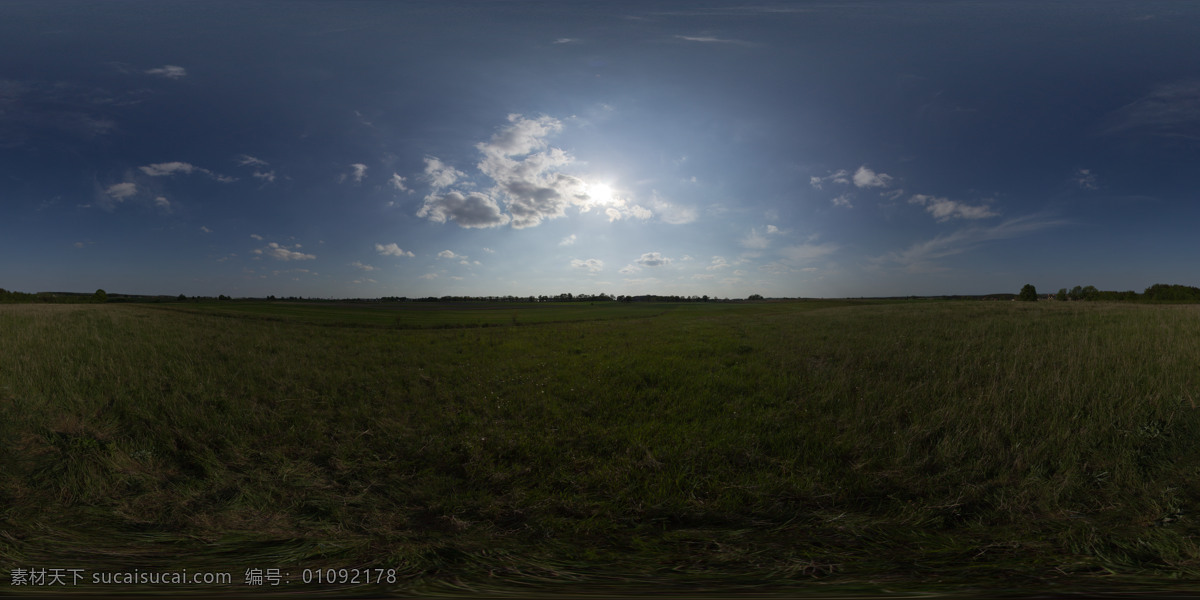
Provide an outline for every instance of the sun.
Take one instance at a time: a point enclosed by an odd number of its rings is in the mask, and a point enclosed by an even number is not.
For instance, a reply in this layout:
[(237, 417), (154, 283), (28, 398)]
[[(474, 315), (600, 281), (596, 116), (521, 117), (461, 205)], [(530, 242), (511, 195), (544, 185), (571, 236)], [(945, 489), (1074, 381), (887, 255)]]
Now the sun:
[(587, 184), (586, 193), (592, 204), (601, 205), (607, 205), (613, 203), (614, 199), (614, 191), (608, 183), (600, 182), (596, 182)]

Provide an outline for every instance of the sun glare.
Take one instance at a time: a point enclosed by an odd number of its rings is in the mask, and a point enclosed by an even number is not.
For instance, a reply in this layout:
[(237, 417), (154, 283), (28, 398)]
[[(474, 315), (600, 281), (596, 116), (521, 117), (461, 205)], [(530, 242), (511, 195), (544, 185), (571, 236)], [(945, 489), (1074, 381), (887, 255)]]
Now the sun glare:
[(587, 184), (587, 194), (592, 204), (601, 205), (607, 205), (613, 203), (613, 190), (609, 184), (601, 182)]

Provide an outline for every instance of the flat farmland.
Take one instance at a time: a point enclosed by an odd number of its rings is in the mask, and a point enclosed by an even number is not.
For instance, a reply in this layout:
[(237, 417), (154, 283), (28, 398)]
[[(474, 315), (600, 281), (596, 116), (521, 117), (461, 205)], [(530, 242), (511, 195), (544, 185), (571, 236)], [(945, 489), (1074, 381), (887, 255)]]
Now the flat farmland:
[[(1177, 588), (1200, 575), (1200, 308), (1084, 302), (766, 302), (762, 303), (373, 306), (311, 304), (0, 305), (0, 568), (85, 568), (91, 571), (229, 571), (242, 592), (245, 569), (280, 568), (298, 581), (305, 569), (384, 569), (395, 581), (334, 585), (335, 592), (454, 593), (707, 591), (720, 594), (921, 591), (946, 592)], [(290, 591), (331, 591), (313, 583)]]

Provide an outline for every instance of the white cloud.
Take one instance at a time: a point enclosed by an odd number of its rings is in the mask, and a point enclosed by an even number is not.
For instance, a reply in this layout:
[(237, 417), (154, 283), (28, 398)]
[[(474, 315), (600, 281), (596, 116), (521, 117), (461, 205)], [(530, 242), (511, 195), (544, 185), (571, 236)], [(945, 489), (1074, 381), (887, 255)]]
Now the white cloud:
[(571, 264), (572, 268), (583, 269), (593, 273), (602, 271), (604, 264), (602, 260), (591, 258), (585, 260), (575, 259), (571, 260)]
[(137, 193), (137, 188), (136, 183), (127, 182), (111, 185), (104, 192), (113, 199), (119, 202), (131, 197)]
[(572, 234), (566, 237), (565, 237), (559, 242), (558, 246), (568, 246), (574, 244), (577, 238), (576, 234)]
[(422, 279), (430, 280), (438, 277), (438, 273), (427, 273), (419, 277)]
[(640, 272), (641, 269), (635, 265), (629, 264), (619, 270), (619, 273), (622, 274), (628, 275)]
[(363, 263), (359, 261), (355, 261), (349, 264), (359, 270), (366, 271), (372, 271), (376, 269), (376, 267), (369, 265)]
[(971, 219), (979, 219), (998, 216), (998, 213), (992, 212), (988, 206), (984, 205), (973, 206), (964, 204), (941, 197), (935, 197), (918, 194), (909, 198), (909, 203), (925, 206), (927, 211), (940, 223), (954, 218)]
[(382, 244), (376, 243), (375, 248), (379, 255), (405, 257), (414, 257), (415, 255), (410, 251), (403, 250), (395, 243)]
[(706, 269), (709, 270), (717, 270), (731, 267), (723, 256), (713, 256), (711, 263)]
[(425, 157), (426, 166), (424, 171), (425, 177), (430, 183), (432, 187), (436, 190), (442, 189), (454, 184), (458, 179), (465, 176), (465, 173), (443, 163), (438, 159), (434, 157)]
[(255, 234), (250, 234), (250, 238), (261, 241), (264, 239), (261, 235)]
[(557, 38), (552, 44), (563, 44), (570, 43), (578, 41), (577, 39), (573, 38)]
[(353, 183), (357, 184), (361, 183), (365, 176), (368, 169), (367, 165), (360, 163), (355, 163), (348, 166), (352, 171), (348, 174), (344, 174), (340, 177), (339, 181), (344, 181), (348, 176)]
[(777, 226), (771, 225), (767, 225), (766, 232), (770, 235), (780, 234), (781, 232)]
[(170, 201), (166, 198), (162, 196), (157, 196), (154, 200), (156, 206), (169, 210), (171, 209), (171, 205)]
[(389, 180), (389, 184), (398, 191), (407, 191), (411, 193), (413, 191), (408, 188), (405, 185), (406, 178), (403, 177), (396, 173), (394, 173)]
[(484, 193), (453, 190), (441, 191), (458, 182), (465, 174), (433, 157), (426, 157), (425, 178), (434, 189), (417, 215), (438, 222), (452, 220), (464, 227), (490, 227), (507, 224), (517, 229), (537, 226), (544, 221), (565, 216), (567, 207), (577, 207), (581, 213), (600, 207), (611, 222), (627, 217), (646, 219), (657, 213), (667, 223), (687, 223), (696, 219), (695, 209), (674, 205), (655, 196), (656, 212), (633, 204), (606, 181), (585, 179), (565, 172), (576, 160), (564, 150), (549, 146), (548, 137), (564, 129), (562, 122), (549, 116), (529, 118), (510, 113), (507, 125), (498, 130), (490, 139), (475, 146), (482, 156), (476, 166), (479, 172), (493, 181), (494, 185)]
[[(281, 245), (275, 242), (271, 242), (264, 248), (252, 250), (255, 255), (266, 255), (281, 261), (304, 260), (311, 260), (316, 258), (315, 255), (298, 252), (290, 249), (286, 246)], [(295, 244), (293, 248), (300, 248), (300, 244)]]
[(182, 67), (174, 65), (165, 65), (162, 67), (154, 68), (146, 70), (145, 73), (148, 74), (160, 76), (172, 79), (179, 79), (185, 77), (187, 74), (186, 69)]
[(893, 178), (887, 174), (874, 172), (864, 165), (858, 168), (854, 174), (853, 179), (854, 185), (859, 188), (882, 187), (888, 187)]
[(496, 182), (495, 193), (504, 199), (514, 228), (524, 228), (538, 225), (544, 220), (565, 216), (565, 208), (573, 203), (588, 208), (590, 204), (585, 182), (577, 177), (558, 171), (575, 160), (562, 149), (549, 147), (545, 138), (563, 129), (561, 122), (546, 115), (532, 120), (513, 113), (508, 118), (511, 124), (495, 134), (489, 142), (477, 144), (477, 149), (485, 156), (478, 164), (479, 170)]
[(268, 183), (274, 182), (276, 176), (274, 170), (270, 171), (264, 172), (257, 170), (253, 172), (253, 176), (264, 181)]
[(643, 254), (636, 262), (644, 266), (653, 267), (666, 265), (673, 261), (671, 258), (665, 257), (659, 252), (649, 252)]
[(1089, 169), (1078, 169), (1074, 177), (1075, 182), (1083, 189), (1092, 190), (1098, 189), (1096, 177)]
[(202, 232), (207, 233), (212, 233), (212, 230), (208, 228), (205, 226), (201, 226), (200, 229)]
[(483, 250), (483, 251), (490, 254), (494, 254), (496, 251), (490, 248), (485, 247), (481, 249)]
[(463, 228), (484, 228), (504, 225), (510, 221), (510, 217), (502, 212), (494, 199), (480, 192), (470, 192), (465, 196), (457, 191), (450, 191), (442, 195), (432, 195), (426, 196), (424, 204), (417, 214), (418, 217), (427, 218), (434, 222), (443, 223), (451, 219)]
[(465, 258), (461, 255), (458, 255), (453, 252), (449, 250), (444, 250), (438, 253), (438, 258), (452, 259), (457, 258)]

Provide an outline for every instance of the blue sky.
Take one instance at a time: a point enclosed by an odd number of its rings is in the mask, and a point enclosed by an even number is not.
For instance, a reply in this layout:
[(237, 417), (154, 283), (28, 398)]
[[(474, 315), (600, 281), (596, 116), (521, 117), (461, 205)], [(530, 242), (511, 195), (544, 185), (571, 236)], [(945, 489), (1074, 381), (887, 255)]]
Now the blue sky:
[(349, 297), (590, 293), (816, 297), (1012, 293), (1028, 282), (1047, 292), (1076, 285), (1139, 291), (1156, 282), (1200, 285), (1200, 35), (1200, 4), (1181, 2), (304, 2), (127, 2), (5, 2), (0, 5), (0, 286), (10, 290), (203, 295)]

